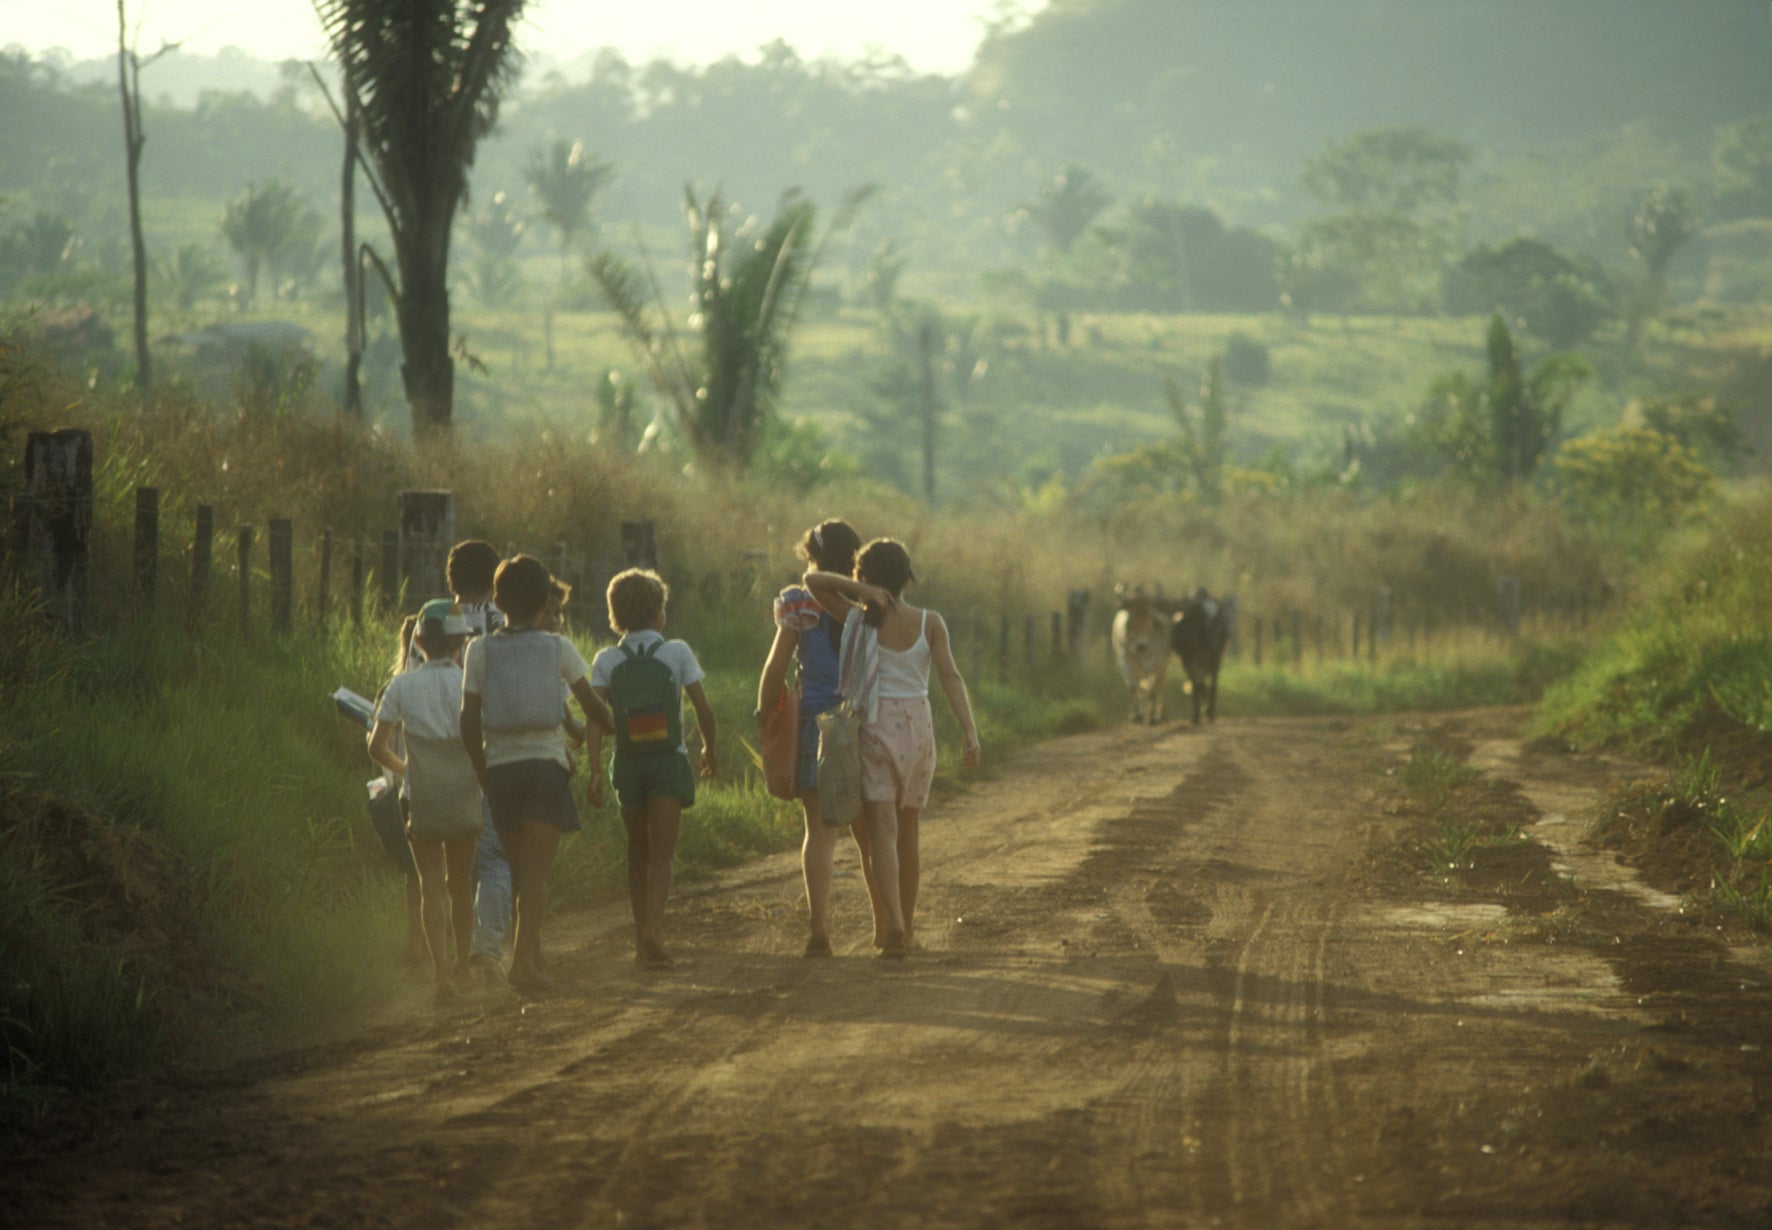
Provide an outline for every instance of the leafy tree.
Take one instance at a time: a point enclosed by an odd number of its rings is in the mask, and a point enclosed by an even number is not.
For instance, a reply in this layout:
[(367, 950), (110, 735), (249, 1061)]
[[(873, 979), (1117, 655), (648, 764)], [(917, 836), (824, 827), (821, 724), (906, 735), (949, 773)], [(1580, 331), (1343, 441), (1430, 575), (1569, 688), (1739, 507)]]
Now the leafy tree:
[(524, 0), (314, 0), (361, 129), (359, 147), (391, 232), (398, 278), (396, 308), (403, 358), (402, 375), (415, 433), (448, 430), (453, 418), (454, 370), (450, 336), (449, 251), (454, 219), (467, 188), (467, 177), (480, 141), (494, 126), (501, 92), (514, 80), (519, 63), (512, 42), (513, 27), (524, 7)]
[(1578, 354), (1555, 354), (1539, 362), (1529, 373), (1523, 373), (1513, 337), (1501, 315), (1491, 318), (1487, 339), (1488, 375), (1481, 385), (1462, 372), (1445, 373), (1432, 383), (1420, 420), (1429, 447), (1444, 456), (1459, 474), (1478, 482), (1507, 484), (1530, 479), (1561, 429), (1562, 416), (1577, 392), (1594, 374), (1592, 366)]
[(1671, 436), (1648, 427), (1626, 425), (1599, 431), (1565, 442), (1553, 460), (1558, 489), (1579, 516), (1595, 525), (1611, 527), (1630, 538), (1673, 527), (1702, 510), (1716, 490), (1715, 478), (1693, 451)]
[(1103, 236), (1116, 258), (1115, 280), (1122, 289), (1119, 298), (1124, 307), (1179, 311), (1270, 311), (1279, 300), (1276, 282), (1277, 245), (1253, 230), (1226, 227), (1214, 211), (1148, 195), (1127, 208), (1122, 224), (1100, 228)]
[(163, 258), (157, 262), (156, 269), (159, 279), (168, 292), (175, 308), (182, 312), (189, 312), (201, 301), (217, 292), (226, 279), (225, 271), (207, 246), (199, 243), (189, 243), (181, 246), (170, 258)]
[(904, 463), (906, 442), (915, 440), (918, 463), (916, 485), (928, 505), (935, 503), (941, 432), (947, 406), (941, 391), (950, 368), (947, 355), (952, 329), (938, 308), (924, 304), (903, 304), (888, 312), (883, 322), (888, 358), (879, 373), (867, 383), (872, 402), (859, 416), (873, 442), (870, 459), (876, 468), (907, 487), (912, 485)]
[(1673, 257), (1700, 229), (1700, 212), (1691, 194), (1684, 189), (1660, 185), (1645, 193), (1628, 223), (1629, 248), (1631, 255), (1641, 262), (1658, 295), (1664, 291), (1667, 267)]
[(1420, 127), (1389, 127), (1366, 132), (1332, 143), (1306, 163), (1303, 187), (1332, 210), (1331, 214), (1307, 220), (1300, 231), (1305, 249), (1323, 254), (1324, 265), (1361, 271), (1374, 305), (1418, 309), (1427, 297), (1426, 279), (1450, 248), (1462, 171), (1472, 155), (1467, 144)]
[(1062, 255), (1070, 253), (1077, 242), (1112, 202), (1112, 197), (1097, 181), (1091, 172), (1077, 164), (1070, 164), (1051, 181), (1043, 186), (1034, 200), (1021, 206), (1017, 214), (1030, 219), (1040, 230), (1052, 250)]
[(1214, 356), (1209, 362), (1201, 383), (1197, 416), (1190, 412), (1178, 383), (1172, 377), (1166, 384), (1166, 400), (1180, 437), (1181, 455), (1190, 474), (1193, 486), (1206, 500), (1215, 501), (1221, 496), (1228, 455), (1227, 425), (1228, 415), (1222, 358)]
[[(750, 464), (784, 378), (789, 341), (801, 300), (823, 246), (813, 244), (815, 213), (812, 204), (792, 193), (785, 195), (767, 226), (752, 218), (733, 224), (736, 213), (716, 194), (703, 203), (692, 188), (685, 190), (690, 237), (692, 305), (688, 340), (679, 333), (650, 273), (645, 282), (629, 264), (611, 252), (597, 252), (588, 262), (589, 272), (618, 318), (622, 330), (649, 367), (655, 384), (667, 400), (678, 428), (701, 459), (743, 471)], [(834, 229), (840, 229), (866, 193), (852, 194)]]
[(1612, 318), (1615, 293), (1605, 273), (1591, 260), (1569, 258), (1540, 240), (1520, 236), (1496, 249), (1485, 245), (1466, 255), (1446, 277), (1446, 308), (1456, 314), (1502, 311), (1557, 349), (1571, 349), (1587, 341), (1602, 324)]
[(1772, 216), (1772, 116), (1761, 115), (1727, 125), (1718, 132), (1712, 151), (1712, 161), (1720, 207), (1735, 216)]
[(1626, 420), (1669, 437), (1711, 464), (1725, 463), (1737, 457), (1745, 447), (1735, 408), (1713, 394), (1690, 393), (1681, 395), (1653, 398), (1633, 403), (1626, 408)]

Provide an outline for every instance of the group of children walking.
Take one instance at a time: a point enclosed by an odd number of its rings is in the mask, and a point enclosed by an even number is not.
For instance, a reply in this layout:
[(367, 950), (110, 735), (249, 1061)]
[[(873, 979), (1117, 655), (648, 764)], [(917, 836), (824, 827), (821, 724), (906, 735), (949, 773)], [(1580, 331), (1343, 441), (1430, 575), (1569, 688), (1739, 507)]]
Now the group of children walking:
[[(489, 543), (472, 539), (455, 545), (446, 565), (451, 597), (428, 600), (403, 630), (396, 672), (379, 697), (368, 741), (370, 757), (399, 779), (417, 885), (417, 918), (440, 1000), (501, 980), (525, 994), (550, 986), (542, 935), (551, 865), (561, 837), (581, 826), (570, 783), (579, 746), (590, 763), (585, 797), (594, 808), (604, 806), (603, 741), (615, 742), (609, 774), (627, 835), (627, 874), (637, 966), (646, 970), (671, 966), (662, 930), (682, 811), (695, 801), (697, 781), (717, 774), (717, 720), (703, 688), (703, 670), (687, 643), (664, 637), (669, 589), (654, 571), (630, 568), (612, 579), (606, 593), (609, 624), (620, 639), (587, 662), (560, 628), (570, 589), (530, 555), (501, 559)], [(807, 828), (802, 857), (812, 924), (807, 956), (828, 955), (831, 864), (837, 832), (850, 826), (860, 846), (881, 955), (899, 957), (911, 948), (918, 875), (917, 822), (934, 774), (935, 748), (926, 690), (932, 663), (962, 729), (964, 764), (978, 763), (978, 734), (940, 615), (905, 605), (901, 595), (913, 576), (903, 545), (884, 538), (862, 547), (847, 524), (828, 520), (798, 545), (809, 572), (776, 601), (777, 633), (758, 693), (760, 714), (781, 694), (789, 658), (798, 658), (804, 703), (801, 796)], [(835, 669), (837, 649), (848, 638), (866, 673), (866, 686), (847, 685), (848, 698), (865, 708), (862, 744), (864, 816), (822, 818), (817, 793), (816, 716), (842, 698)], [(684, 696), (697, 717), (701, 745), (700, 764), (692, 770), (681, 717)]]

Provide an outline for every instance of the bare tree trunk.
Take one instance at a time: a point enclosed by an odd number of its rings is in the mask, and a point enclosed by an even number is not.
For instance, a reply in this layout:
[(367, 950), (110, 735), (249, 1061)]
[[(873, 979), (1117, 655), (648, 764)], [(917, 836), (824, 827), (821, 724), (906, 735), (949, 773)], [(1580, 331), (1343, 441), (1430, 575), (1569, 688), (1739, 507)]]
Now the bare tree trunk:
[(125, 137), (127, 187), (134, 276), (133, 333), (136, 358), (136, 386), (145, 407), (151, 388), (151, 371), (147, 332), (148, 295), (146, 250), (141, 217), (139, 170), (145, 138), (141, 123), (139, 77), (140, 61), (128, 42), (125, 0), (117, 0), (119, 31), (119, 80)]
[(361, 419), (363, 414), (360, 373), (364, 348), (363, 277), (354, 232), (357, 127), (356, 92), (347, 81), (344, 92), (346, 111), (344, 156), (341, 177), (341, 244), (347, 320), (347, 362), (345, 371), (344, 412), (347, 417)]
[(939, 412), (936, 395), (934, 372), (934, 351), (939, 339), (937, 327), (933, 320), (926, 319), (921, 322), (918, 332), (919, 381), (919, 414), (921, 422), (924, 496), (926, 503), (933, 506), (935, 499), (936, 477), (937, 435)]
[(400, 296), (398, 307), (403, 358), (402, 371), (404, 389), (410, 408), (415, 439), (436, 433), (447, 434), (453, 421), (454, 364), (450, 352), (450, 310), (447, 280), (447, 240), (427, 245), (421, 240), (403, 245), (400, 255)]

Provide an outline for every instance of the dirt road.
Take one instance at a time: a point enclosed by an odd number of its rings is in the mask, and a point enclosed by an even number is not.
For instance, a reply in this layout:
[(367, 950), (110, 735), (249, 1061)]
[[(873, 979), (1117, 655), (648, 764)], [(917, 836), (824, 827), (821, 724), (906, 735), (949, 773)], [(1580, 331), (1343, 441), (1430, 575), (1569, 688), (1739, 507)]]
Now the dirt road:
[[(900, 965), (870, 955), (863, 894), (852, 872), (839, 881), (838, 957), (802, 959), (796, 858), (770, 858), (673, 903), (674, 971), (635, 973), (619, 915), (568, 916), (555, 933), (557, 993), (436, 1012), (414, 1004), (403, 1020), (344, 1042), (248, 1067), (124, 1110), (75, 1151), (38, 1150), (3, 1170), (9, 1214), (30, 1224), (135, 1226), (1058, 1227), (1772, 1226), (1772, 976), (1762, 958), (1579, 846), (1580, 819), (1628, 767), (1521, 744), (1503, 713), (1379, 721), (1227, 721), (1207, 730), (1122, 728), (1043, 745), (937, 805), (925, 822), (920, 951)], [(1532, 838), (1482, 875), (1435, 879), (1412, 853), (1423, 819), (1384, 787), (1387, 773), (1425, 741), (1465, 759)]]

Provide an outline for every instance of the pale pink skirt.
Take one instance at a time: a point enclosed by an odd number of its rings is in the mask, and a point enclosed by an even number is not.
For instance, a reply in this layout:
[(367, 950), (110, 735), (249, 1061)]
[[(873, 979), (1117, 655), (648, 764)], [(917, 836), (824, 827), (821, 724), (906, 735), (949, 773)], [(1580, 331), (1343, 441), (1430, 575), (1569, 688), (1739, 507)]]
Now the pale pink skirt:
[(893, 802), (899, 809), (920, 810), (926, 805), (936, 766), (936, 748), (930, 704), (926, 698), (887, 698), (878, 700), (876, 718), (863, 726), (860, 735), (862, 797), (865, 802)]

